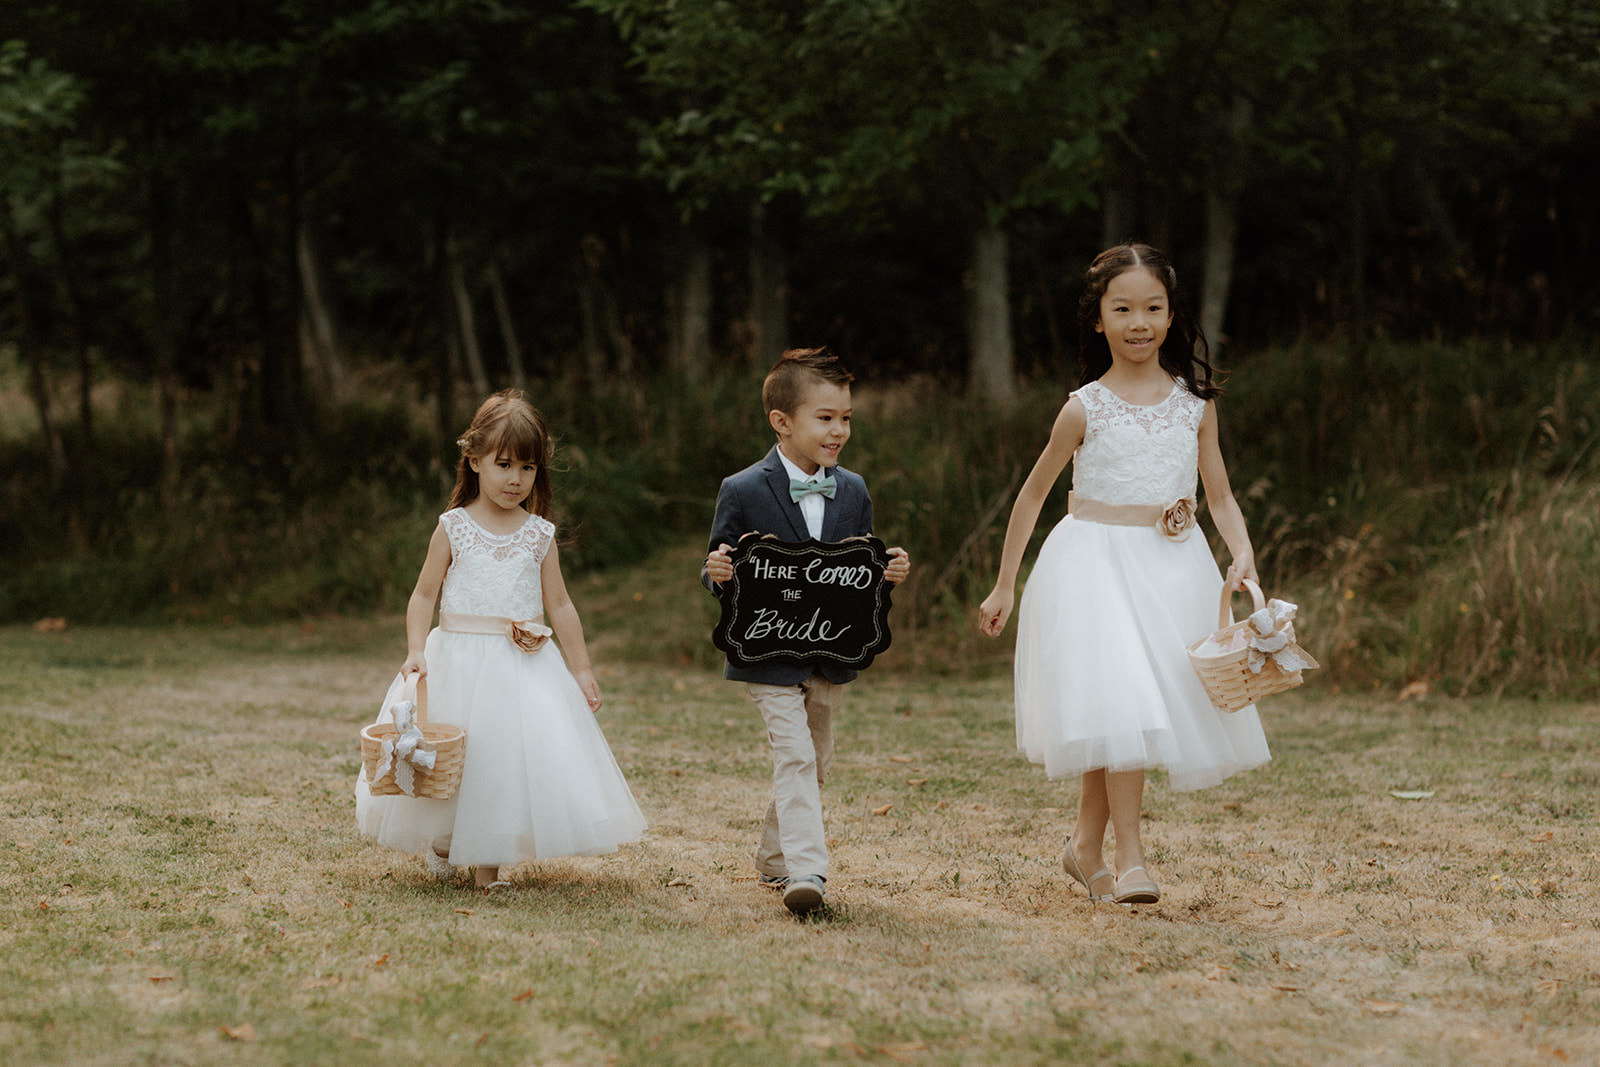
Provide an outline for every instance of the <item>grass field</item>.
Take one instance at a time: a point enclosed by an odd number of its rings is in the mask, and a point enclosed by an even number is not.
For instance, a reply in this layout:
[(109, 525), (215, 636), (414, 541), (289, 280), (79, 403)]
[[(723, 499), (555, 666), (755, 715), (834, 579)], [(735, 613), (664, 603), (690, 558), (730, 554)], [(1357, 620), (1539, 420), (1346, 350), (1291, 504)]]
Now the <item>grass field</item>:
[(798, 923), (753, 879), (749, 856), (767, 792), (762, 730), (739, 686), (721, 681), (692, 634), (673, 632), (649, 655), (644, 629), (621, 616), (651, 603), (618, 575), (577, 588), (607, 697), (601, 720), (652, 826), (644, 840), (611, 856), (517, 866), (512, 890), (489, 895), (429, 879), (419, 861), (383, 850), (355, 833), (350, 792), (357, 766), (355, 739), (402, 655), (400, 619), (322, 620), (258, 627), (1, 629), (0, 771), (0, 1043), (11, 1063), (768, 1063), (805, 1062), (1018, 1063), (1089, 1059), (1118, 1063), (1520, 1063), (1600, 1060), (1600, 831), (1600, 704), (1289, 693), (1264, 711), (1275, 761), (1207, 792), (1174, 795), (1157, 775), (1147, 796), (1146, 840), (1164, 900), (1135, 908), (1090, 904), (1056, 866), (1076, 794), (1015, 755), (1004, 671), (915, 677), (892, 659), (852, 686), (826, 799), (835, 865), (828, 915)]

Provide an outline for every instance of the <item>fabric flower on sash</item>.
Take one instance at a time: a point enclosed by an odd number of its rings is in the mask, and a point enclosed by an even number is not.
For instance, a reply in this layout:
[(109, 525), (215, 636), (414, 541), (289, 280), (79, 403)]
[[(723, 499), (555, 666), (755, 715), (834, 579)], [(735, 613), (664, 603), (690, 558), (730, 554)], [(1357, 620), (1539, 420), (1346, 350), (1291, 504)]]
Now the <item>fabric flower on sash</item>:
[(553, 633), (550, 628), (535, 620), (507, 621), (506, 635), (521, 652), (530, 653), (538, 651)]
[(1176, 541), (1186, 539), (1188, 533), (1196, 524), (1196, 500), (1192, 497), (1184, 497), (1167, 506), (1163, 511), (1157, 525), (1161, 533), (1168, 538)]
[(1259, 674), (1269, 660), (1284, 673), (1293, 674), (1304, 669), (1317, 666), (1296, 644), (1292, 621), (1297, 613), (1297, 605), (1273, 598), (1266, 606), (1249, 616), (1248, 666), (1252, 673)]
[(395, 734), (385, 738), (382, 743), (380, 759), (371, 779), (376, 782), (393, 768), (396, 785), (408, 796), (415, 796), (415, 773), (416, 769), (433, 770), (437, 754), (428, 743), (414, 718), (415, 707), (411, 701), (401, 701), (391, 706), (390, 711), (396, 730)]

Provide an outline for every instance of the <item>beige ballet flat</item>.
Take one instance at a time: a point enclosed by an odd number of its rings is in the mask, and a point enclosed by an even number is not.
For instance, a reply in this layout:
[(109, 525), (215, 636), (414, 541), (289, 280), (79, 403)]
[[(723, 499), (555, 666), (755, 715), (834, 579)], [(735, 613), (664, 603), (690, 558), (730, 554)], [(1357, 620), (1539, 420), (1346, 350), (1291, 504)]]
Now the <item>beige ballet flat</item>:
[(1093, 889), (1093, 883), (1103, 878), (1112, 879), (1111, 871), (1103, 868), (1092, 875), (1085, 876), (1076, 858), (1072, 837), (1068, 837), (1061, 861), (1061, 865), (1065, 873), (1082, 884), (1093, 902), (1111, 902), (1113, 898), (1111, 894), (1096, 894)]
[[(1120, 904), (1155, 903), (1159, 901), (1161, 895), (1159, 887), (1149, 876), (1145, 866), (1139, 865), (1130, 868), (1116, 877), (1114, 901)], [(1142, 872), (1144, 877), (1132, 878), (1134, 872)]]

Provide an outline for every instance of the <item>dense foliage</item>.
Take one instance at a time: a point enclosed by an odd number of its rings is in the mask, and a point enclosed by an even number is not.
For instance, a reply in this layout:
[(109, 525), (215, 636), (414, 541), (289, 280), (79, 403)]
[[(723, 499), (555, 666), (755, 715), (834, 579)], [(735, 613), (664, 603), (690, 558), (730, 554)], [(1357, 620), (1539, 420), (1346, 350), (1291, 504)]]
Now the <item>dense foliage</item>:
[[(441, 460), (477, 396), (506, 382), (531, 383), (561, 414), (577, 563), (595, 565), (637, 557), (660, 531), (696, 528), (708, 493), (761, 439), (750, 374), (788, 343), (833, 343), (887, 406), (923, 403), (972, 425), (950, 435), (915, 419), (875, 418), (902, 452), (852, 445), (893, 504), (885, 518), (923, 537), (919, 620), (966, 602), (988, 544), (973, 528), (1037, 446), (1035, 427), (1072, 374), (1076, 274), (1102, 245), (1135, 235), (1171, 250), (1253, 425), (1245, 467), (1284, 507), (1279, 539), (1302, 572), (1334, 566), (1313, 547), (1358, 534), (1367, 518), (1306, 519), (1307, 504), (1384, 482), (1371, 435), (1409, 456), (1400, 479), (1458, 502), (1461, 522), (1484, 522), (1483, 494), (1517, 474), (1543, 493), (1562, 470), (1480, 442), (1531, 440), (1558, 421), (1577, 456), (1592, 430), (1593, 374), (1515, 394), (1518, 368), (1560, 350), (1565, 366), (1592, 367), (1593, 350), (1568, 340), (1600, 327), (1595, 174), (1600, 172), (1600, 12), (1587, 0), (1342, 0), (1288, 7), (1265, 0), (1161, 0), (1020, 6), (995, 0), (337, 0), (18, 2), (0, 16), (0, 378), (27, 406), (1, 408), (3, 614), (167, 612), (179, 606), (267, 613), (383, 604), (438, 493)], [(1415, 540), (1362, 551), (1413, 579), (1440, 559), (1394, 560)], [(953, 450), (929, 472), (904, 469), (930, 436)], [(1300, 358), (1304, 374), (1256, 374), (1266, 363)], [(337, 532), (357, 528), (364, 548), (341, 551)]]

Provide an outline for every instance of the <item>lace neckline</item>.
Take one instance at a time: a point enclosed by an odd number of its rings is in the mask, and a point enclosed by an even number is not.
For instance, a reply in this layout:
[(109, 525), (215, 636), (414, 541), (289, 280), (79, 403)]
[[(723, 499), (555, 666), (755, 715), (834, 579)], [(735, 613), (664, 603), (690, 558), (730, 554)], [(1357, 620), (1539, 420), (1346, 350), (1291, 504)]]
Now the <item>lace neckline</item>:
[(1139, 404), (1125, 399), (1101, 381), (1097, 379), (1093, 384), (1097, 385), (1109, 396), (1119, 403), (1129, 408), (1140, 410), (1152, 410), (1167, 404), (1183, 385), (1180, 379), (1172, 378), (1173, 386), (1162, 399), (1152, 404)]
[(478, 531), (485, 538), (498, 541), (505, 541), (516, 537), (523, 532), (526, 527), (538, 517), (534, 513), (528, 512), (523, 522), (515, 529), (508, 533), (498, 534), (489, 530), (480, 522), (463, 506), (458, 509), (461, 513)]

